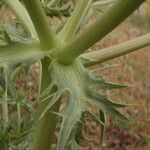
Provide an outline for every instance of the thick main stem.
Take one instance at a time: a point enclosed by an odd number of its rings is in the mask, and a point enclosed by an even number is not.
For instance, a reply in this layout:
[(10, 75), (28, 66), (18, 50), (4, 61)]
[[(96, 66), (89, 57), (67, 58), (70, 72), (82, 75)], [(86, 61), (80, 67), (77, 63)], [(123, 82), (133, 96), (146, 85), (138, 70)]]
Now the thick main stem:
[[(38, 122), (36, 131), (34, 140), (32, 146), (32, 150), (50, 150), (52, 143), (56, 126), (57, 120), (57, 115), (52, 113), (53, 112), (58, 112), (60, 107), (60, 100), (58, 100), (45, 114)], [(41, 83), (40, 92), (44, 91), (49, 85), (51, 82), (51, 78), (50, 78), (48, 69), (50, 64), (50, 62), (48, 58), (44, 58), (42, 61), (42, 74)], [(50, 100), (49, 98), (48, 100), (41, 102), (39, 102), (38, 109), (38, 116), (40, 117), (47, 105)], [(52, 90), (51, 92), (53, 92)]]
[(78, 36), (73, 42), (68, 44), (61, 48), (53, 54), (53, 56), (58, 58), (61, 63), (68, 64), (93, 45), (104, 37), (116, 27), (124, 20), (136, 9), (145, 1), (143, 0), (117, 0), (115, 4), (100, 18), (93, 24)]
[(86, 53), (80, 56), (88, 60), (90, 60), (85, 63), (86, 66), (88, 66), (104, 62), (109, 60), (126, 54), (137, 50), (139, 49), (150, 45), (150, 33), (147, 34), (142, 36), (128, 41), (126, 42), (121, 43), (110, 47), (95, 51)]

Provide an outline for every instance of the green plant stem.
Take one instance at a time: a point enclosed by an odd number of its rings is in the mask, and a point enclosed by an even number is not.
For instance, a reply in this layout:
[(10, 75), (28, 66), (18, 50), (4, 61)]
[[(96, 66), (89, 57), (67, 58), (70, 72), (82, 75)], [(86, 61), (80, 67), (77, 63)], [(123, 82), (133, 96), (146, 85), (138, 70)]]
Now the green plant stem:
[(50, 28), (50, 27), (48, 23), (48, 21), (45, 14), (44, 13), (43, 9), (40, 3), (40, 0), (24, 0), (24, 3), (28, 11), (35, 28), (39, 38), (41, 47), (43, 50), (47, 50), (52, 48), (54, 47), (56, 43), (56, 39)]
[(5, 99), (4, 101), (6, 102), (2, 103), (2, 117), (4, 128), (4, 130), (6, 130), (8, 126), (9, 122), (8, 113), (8, 105), (6, 101), (8, 100)]
[(124, 20), (136, 9), (145, 1), (143, 0), (117, 0), (111, 8), (100, 18), (88, 28), (78, 36), (75, 40), (61, 48), (59, 48), (56, 52), (56, 49), (52, 56), (58, 58), (61, 63), (68, 64), (93, 45), (104, 37), (117, 26)]
[(150, 33), (147, 34), (140, 37), (138, 37), (134, 39), (130, 40), (126, 42), (121, 43), (107, 48), (91, 52), (86, 53), (82, 55), (81, 56), (81, 57), (91, 61), (89, 61), (85, 62), (85, 65), (88, 66), (93, 65), (104, 62), (109, 60), (126, 54), (137, 50), (139, 49), (150, 45)]
[(5, 88), (4, 99), (4, 103), (2, 103), (2, 115), (4, 126), (4, 130), (6, 130), (7, 129), (9, 125), (9, 121), (8, 108), (8, 102), (7, 104), (8, 96), (7, 98), (8, 90), (8, 70), (7, 65), (4, 65), (4, 69), (5, 81)]
[(18, 136), (21, 132), (21, 124), (22, 120), (21, 122), (21, 116), (20, 103), (18, 101), (17, 106), (17, 120), (18, 128), (17, 126), (18, 134)]
[(24, 26), (26, 30), (30, 32), (32, 37), (37, 38), (37, 34), (34, 27), (30, 17), (28, 13), (24, 7), (19, 1), (20, 0), (5, 0), (5, 2), (10, 9), (11, 9), (16, 16), (21, 22), (23, 26)]
[(93, 1), (94, 0), (78, 0), (77, 4), (71, 16), (68, 20), (67, 22), (59, 34), (60, 35), (58, 35), (61, 40), (63, 40), (63, 42), (67, 42), (71, 40), (75, 34), (82, 20), (90, 6)]
[[(56, 126), (57, 120), (57, 115), (52, 113), (53, 112), (58, 112), (60, 107), (60, 101), (57, 101), (45, 114), (38, 122), (36, 131), (34, 140), (32, 146), (32, 150), (49, 150), (51, 147), (53, 139)], [(48, 70), (50, 63), (48, 58), (44, 58), (42, 61), (42, 72), (41, 85), (40, 90), (41, 92), (45, 90), (49, 85), (51, 83), (51, 79), (49, 75), (49, 71)], [(41, 115), (45, 109), (48, 103), (48, 101), (50, 101), (50, 99), (46, 101), (40, 102), (39, 101), (38, 110), (38, 116), (40, 117)]]

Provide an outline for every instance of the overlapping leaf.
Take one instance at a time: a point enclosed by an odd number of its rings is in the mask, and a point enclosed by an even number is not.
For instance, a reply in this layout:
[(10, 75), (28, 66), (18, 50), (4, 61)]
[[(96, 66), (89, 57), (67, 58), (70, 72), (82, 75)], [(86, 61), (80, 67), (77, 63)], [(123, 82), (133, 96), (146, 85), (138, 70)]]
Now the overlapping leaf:
[(78, 98), (77, 95), (73, 95), (75, 94), (71, 95), (70, 94), (67, 104), (63, 113), (63, 120), (61, 125), (60, 134), (59, 134), (57, 150), (61, 150), (64, 149), (65, 145), (66, 144), (69, 137), (69, 136), (74, 128), (74, 127), (80, 119), (82, 112), (86, 108), (84, 108), (85, 106), (84, 101)]
[(121, 114), (120, 113), (120, 112), (116, 110), (116, 106), (115, 108), (114, 105), (110, 103), (108, 105), (107, 101), (105, 104), (105, 101), (102, 100), (96, 96), (93, 95), (89, 96), (89, 97), (88, 101), (93, 105), (99, 109), (103, 112), (108, 114), (112, 117), (115, 118), (121, 122), (126, 123), (128, 122), (128, 119), (124, 116)]

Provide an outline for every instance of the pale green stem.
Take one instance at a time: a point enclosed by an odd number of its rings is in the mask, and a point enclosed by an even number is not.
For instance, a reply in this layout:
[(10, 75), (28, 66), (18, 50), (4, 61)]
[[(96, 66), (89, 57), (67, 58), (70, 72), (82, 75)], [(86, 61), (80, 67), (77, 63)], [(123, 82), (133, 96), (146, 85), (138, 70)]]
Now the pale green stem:
[(129, 41), (115, 45), (110, 47), (95, 51), (86, 53), (80, 56), (85, 59), (90, 60), (90, 61), (85, 62), (85, 65), (88, 66), (104, 62), (109, 60), (126, 54), (137, 50), (139, 49), (150, 45), (150, 33), (147, 34), (140, 37), (138, 37)]
[(17, 120), (18, 128), (17, 126), (18, 134), (18, 136), (21, 132), (21, 124), (22, 120), (21, 122), (21, 116), (20, 103), (18, 101), (17, 106)]
[(53, 56), (59, 59), (60, 63), (68, 64), (69, 63), (72, 61), (93, 45), (104, 37), (109, 33), (123, 21), (136, 9), (145, 1), (143, 0), (117, 0), (113, 6), (101, 17), (94, 23), (77, 37), (75, 40), (61, 48), (60, 48), (52, 54)]
[(10, 9), (12, 10), (15, 15), (20, 21), (25, 28), (26, 30), (30, 32), (32, 37), (35, 38), (37, 38), (37, 34), (34, 27), (29, 15), (25, 8), (21, 3), (21, 2), (18, 1), (20, 0), (5, 0), (5, 2)]
[[(45, 114), (38, 122), (36, 131), (32, 146), (32, 150), (50, 150), (52, 145), (52, 143), (54, 136), (57, 120), (57, 115), (52, 113), (53, 112), (58, 112), (60, 107), (60, 100), (56, 102)], [(42, 61), (42, 74), (40, 88), (40, 92), (42, 93), (51, 83), (51, 78), (49, 74), (49, 68), (48, 70), (50, 63), (49, 58), (44, 58)], [(51, 99), (49, 99), (49, 100), (41, 102), (42, 101), (39, 101), (38, 108), (38, 116), (39, 118), (45, 109), (48, 103)], [(53, 92), (55, 91), (50, 91)]]
[(32, 43), (24, 44), (22, 43), (18, 43), (11, 45), (0, 47), (0, 63), (4, 63), (5, 62), (13, 64), (13, 63), (17, 64), (15, 63), (26, 61), (31, 61), (36, 59), (43, 58), (46, 54), (46, 52), (41, 50), (39, 47), (38, 43), (32, 42), (34, 43), (30, 42)]
[(2, 115), (4, 126), (4, 130), (6, 130), (7, 129), (9, 125), (9, 121), (8, 108), (8, 102), (7, 104), (8, 96), (7, 98), (8, 92), (8, 70), (7, 65), (4, 65), (4, 69), (5, 81), (5, 88), (4, 99), (4, 103), (2, 103)]
[(67, 22), (61, 31), (58, 35), (61, 40), (63, 40), (63, 42), (67, 42), (71, 40), (75, 34), (82, 20), (90, 6), (93, 1), (94, 0), (78, 0), (78, 2), (71, 16), (68, 20)]
[(49, 24), (45, 14), (44, 15), (44, 11), (41, 5), (40, 0), (23, 0), (26, 7), (28, 11), (35, 28), (39, 38), (41, 47), (43, 50), (47, 50), (55, 47), (56, 43), (56, 39), (53, 33), (52, 32)]

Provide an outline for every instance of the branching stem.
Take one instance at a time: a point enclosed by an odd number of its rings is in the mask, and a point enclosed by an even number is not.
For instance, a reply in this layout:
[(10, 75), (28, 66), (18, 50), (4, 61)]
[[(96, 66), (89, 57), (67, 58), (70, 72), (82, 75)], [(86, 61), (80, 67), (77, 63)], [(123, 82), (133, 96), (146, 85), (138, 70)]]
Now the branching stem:
[(150, 45), (150, 33), (147, 34), (142, 36), (131, 40), (126, 42), (115, 45), (110, 47), (95, 51), (86, 53), (80, 56), (88, 60), (92, 60), (90, 61), (88, 61), (84, 64), (87, 66), (88, 66), (104, 62), (109, 60), (126, 54), (137, 50), (139, 49)]
[(67, 64), (74, 60), (76, 58), (93, 45), (104, 37), (110, 32), (123, 21), (136, 9), (145, 1), (143, 0), (117, 0), (113, 6), (100, 18), (88, 28), (83, 32), (72, 42), (59, 49), (59, 50), (54, 52), (54, 57), (57, 57), (61, 63)]
[(50, 49), (54, 47), (56, 43), (56, 39), (50, 28), (49, 23), (48, 25), (48, 21), (45, 14), (44, 13), (44, 12), (39, 0), (24, 0), (24, 3), (28, 11), (35, 28), (38, 35), (40, 41), (41, 47), (44, 50), (46, 50)]

